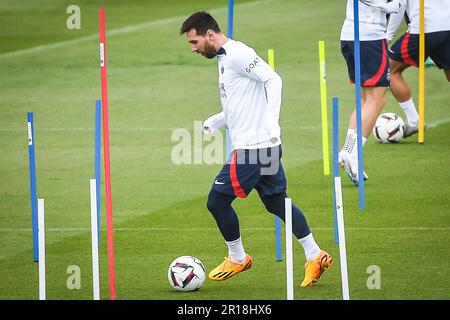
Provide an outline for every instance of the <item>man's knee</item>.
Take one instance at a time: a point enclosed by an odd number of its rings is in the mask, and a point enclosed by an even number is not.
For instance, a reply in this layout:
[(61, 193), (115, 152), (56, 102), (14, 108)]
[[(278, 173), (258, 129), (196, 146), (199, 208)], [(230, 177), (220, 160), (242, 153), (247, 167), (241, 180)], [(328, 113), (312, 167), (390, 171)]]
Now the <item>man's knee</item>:
[(404, 63), (396, 60), (390, 59), (389, 58), (390, 68), (390, 73), (391, 77), (394, 76), (394, 77), (401, 74), (403, 71), (409, 67), (411, 66), (409, 65)]
[(378, 110), (382, 109), (385, 103), (385, 97), (387, 88), (385, 87), (364, 87), (364, 91), (366, 94), (366, 99), (364, 105), (365, 106), (375, 107)]
[(377, 105), (379, 110), (381, 110), (384, 106), (386, 102), (386, 100), (385, 95), (382, 95), (379, 100)]
[(217, 196), (215, 191), (213, 190), (211, 190), (208, 195), (207, 204), (207, 209), (211, 212), (215, 212), (218, 205)]
[(280, 208), (284, 207), (284, 200), (287, 196), (286, 193), (277, 193), (279, 194), (270, 195), (262, 197), (261, 199), (267, 211), (273, 214), (281, 214), (280, 209)]
[(210, 190), (207, 201), (207, 208), (211, 213), (215, 213), (216, 212), (222, 208), (230, 204), (234, 198), (234, 197), (223, 194), (218, 192), (214, 190)]

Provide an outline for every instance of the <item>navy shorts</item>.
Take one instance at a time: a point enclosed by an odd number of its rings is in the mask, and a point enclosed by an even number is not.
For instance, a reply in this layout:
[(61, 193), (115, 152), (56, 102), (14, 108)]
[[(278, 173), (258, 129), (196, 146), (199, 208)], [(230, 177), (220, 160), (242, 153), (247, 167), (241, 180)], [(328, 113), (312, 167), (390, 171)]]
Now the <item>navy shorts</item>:
[[(425, 33), (425, 58), (426, 60), (429, 56), (440, 69), (450, 69), (450, 31), (439, 31), (441, 32)], [(389, 51), (389, 57), (394, 60), (403, 62), (403, 63), (417, 67), (419, 66), (419, 34), (415, 34), (405, 33), (392, 45)]]
[[(382, 40), (360, 41), (360, 59), (361, 81), (361, 85), (364, 87), (389, 87), (390, 81), (390, 68), (388, 58), (388, 54), (386, 41), (383, 38)], [(354, 41), (341, 41), (341, 51), (347, 64), (349, 77), (351, 82), (355, 84), (355, 70), (354, 47)]]
[(229, 159), (215, 179), (211, 189), (221, 193), (238, 197), (243, 198), (247, 197), (254, 187), (256, 189), (260, 197), (281, 193), (286, 191), (286, 179), (284, 170), (281, 161), (282, 150), (280, 145), (272, 148), (252, 149), (242, 149), (234, 150)]

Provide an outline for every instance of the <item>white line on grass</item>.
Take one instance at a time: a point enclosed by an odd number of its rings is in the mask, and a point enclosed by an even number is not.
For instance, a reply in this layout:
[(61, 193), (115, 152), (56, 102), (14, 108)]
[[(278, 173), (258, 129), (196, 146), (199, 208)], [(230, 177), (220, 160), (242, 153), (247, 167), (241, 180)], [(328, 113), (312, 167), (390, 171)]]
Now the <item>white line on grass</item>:
[[(135, 132), (158, 131), (171, 131), (179, 129), (184, 129), (192, 131), (192, 129), (185, 128), (167, 127), (131, 127), (129, 128), (110, 128), (110, 131), (123, 132)], [(77, 128), (51, 128), (35, 129), (38, 133), (39, 131), (44, 132), (93, 132), (95, 128), (84, 128), (81, 127)], [(318, 130), (322, 128), (319, 126), (296, 126), (294, 127), (283, 127), (283, 129), (292, 130)], [(12, 129), (4, 128), (0, 128), (0, 132), (26, 132), (28, 128), (10, 128)]]
[[(346, 227), (346, 230), (351, 231), (449, 231), (450, 227)], [(168, 227), (130, 228), (119, 228), (114, 229), (115, 232), (186, 232), (211, 231), (217, 231), (217, 228), (172, 228)], [(46, 228), (46, 232), (90, 232), (91, 228)], [(0, 228), (0, 232), (32, 232), (31, 228)], [(251, 231), (249, 232), (272, 231), (276, 228), (241, 228), (242, 231)], [(331, 227), (318, 227), (310, 229), (314, 231), (331, 231), (335, 229)]]
[(437, 120), (433, 121), (427, 124), (426, 125), (427, 128), (434, 128), (439, 126), (442, 125), (446, 124), (450, 122), (450, 117), (446, 117), (448, 118), (444, 118)]
[[(98, 33), (70, 40), (56, 42), (37, 46), (29, 48), (0, 54), (0, 58), (6, 58), (23, 56), (29, 54), (55, 49), (71, 45), (76, 45), (85, 42), (98, 40)], [(148, 28), (168, 23), (179, 22), (181, 23), (187, 16), (178, 16), (174, 17), (168, 18), (130, 25), (114, 29), (107, 31), (107, 37), (132, 33), (138, 31)], [(240, 7), (251, 6), (256, 4), (260, 5), (264, 2), (271, 2), (274, 0), (264, 0), (260, 1), (255, 1), (242, 4), (236, 4), (235, 7)], [(228, 6), (219, 8), (211, 9), (211, 11), (216, 13), (228, 10)]]
[[(110, 131), (126, 132), (143, 131), (171, 131), (179, 128), (159, 127), (161, 128), (156, 127), (140, 128), (110, 128)], [(44, 132), (92, 132), (96, 129), (92, 128), (84, 128), (81, 127), (77, 128), (51, 128), (35, 129), (38, 133), (39, 131)], [(23, 132), (27, 131), (27, 128), (23, 129), (14, 129), (0, 128), (0, 132)]]
[[(135, 132), (158, 131), (172, 131), (181, 128), (171, 127), (130, 127), (128, 128), (110, 128), (110, 131), (115, 132)], [(93, 132), (95, 128), (87, 128), (79, 127), (77, 128), (48, 128), (36, 129), (37, 132)], [(306, 126), (283, 126), (282, 129), (285, 130), (321, 130), (321, 126), (314, 126), (308, 125)], [(432, 121), (426, 125), (428, 129), (432, 129), (445, 124), (450, 123), (450, 117), (448, 117), (433, 121)], [(0, 132), (26, 132), (28, 128), (0, 128)], [(182, 128), (180, 129), (193, 130), (186, 128)]]

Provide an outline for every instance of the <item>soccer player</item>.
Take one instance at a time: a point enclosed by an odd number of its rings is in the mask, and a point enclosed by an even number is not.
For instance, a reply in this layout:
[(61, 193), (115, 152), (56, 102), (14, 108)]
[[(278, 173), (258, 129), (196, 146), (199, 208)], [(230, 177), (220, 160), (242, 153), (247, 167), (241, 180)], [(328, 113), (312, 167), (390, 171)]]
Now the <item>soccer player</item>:
[[(387, 14), (398, 12), (403, 3), (396, 0), (390, 2), (383, 0), (359, 0), (359, 22), (361, 86), (362, 145), (364, 145), (374, 126), (377, 118), (385, 104), (385, 95), (389, 82), (389, 63), (385, 35), (387, 24)], [(356, 186), (359, 182), (358, 171), (356, 120), (356, 110), (350, 116), (349, 125), (344, 145), (339, 154), (340, 165), (344, 167), (350, 179)], [(346, 17), (341, 32), (341, 51), (347, 64), (350, 81), (355, 83), (354, 34), (354, 5), (353, 0), (347, 0)], [(364, 172), (364, 180), (368, 178)]]
[[(221, 31), (215, 19), (207, 12), (195, 12), (185, 20), (180, 29), (180, 35), (185, 33), (193, 53), (200, 54), (209, 59), (218, 58), (218, 86), (222, 108), (221, 112), (207, 119), (204, 123), (203, 131), (207, 134), (211, 134), (221, 127), (227, 126), (233, 147), (233, 151), (214, 181), (208, 196), (207, 207), (213, 216), (228, 248), (228, 255), (223, 262), (209, 273), (209, 279), (218, 281), (225, 280), (252, 267), (253, 259), (245, 250), (242, 242), (238, 217), (231, 204), (237, 197), (246, 198), (253, 189), (257, 191), (268, 212), (278, 216), (284, 221), (285, 213), (286, 179), (281, 160), (281, 145), (279, 119), (282, 91), (282, 81), (278, 74), (251, 48), (244, 43), (227, 38)], [(301, 284), (302, 287), (314, 285), (322, 274), (332, 263), (332, 257), (318, 246), (310, 230), (303, 214), (297, 206), (292, 205), (293, 233), (303, 247), (307, 261), (305, 265), (305, 277)]]
[[(404, 136), (408, 137), (418, 132), (418, 122), (419, 118), (413, 101), (409, 87), (403, 76), (403, 71), (412, 66), (419, 67), (419, 44), (420, 22), (420, 0), (406, 0), (406, 6), (402, 7), (399, 13), (391, 15), (388, 27), (386, 40), (390, 41), (395, 37), (395, 33), (401, 22), (403, 15), (406, 13), (410, 21), (407, 32), (400, 37), (391, 47), (389, 53), (391, 72), (391, 91), (403, 110), (407, 118), (404, 130)], [(450, 82), (450, 0), (433, 0), (431, 1), (425, 1), (425, 59), (431, 58), (435, 65), (444, 71), (447, 80)]]

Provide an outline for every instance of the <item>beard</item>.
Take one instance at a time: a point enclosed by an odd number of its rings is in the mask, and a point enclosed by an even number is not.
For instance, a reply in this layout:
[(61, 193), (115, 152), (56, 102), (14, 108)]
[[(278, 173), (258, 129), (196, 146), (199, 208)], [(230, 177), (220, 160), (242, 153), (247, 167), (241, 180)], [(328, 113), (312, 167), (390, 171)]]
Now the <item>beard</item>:
[(208, 59), (212, 59), (212, 58), (216, 57), (216, 52), (213, 46), (207, 43), (205, 43), (205, 50), (202, 52), (200, 52), (202, 55)]
[(201, 53), (203, 56), (209, 59), (212, 59), (217, 56), (216, 55), (215, 51), (210, 51), (212, 52), (207, 51), (209, 52), (205, 52)]

